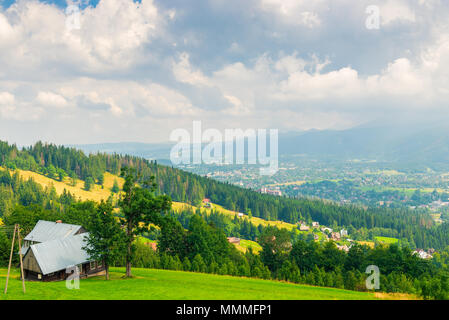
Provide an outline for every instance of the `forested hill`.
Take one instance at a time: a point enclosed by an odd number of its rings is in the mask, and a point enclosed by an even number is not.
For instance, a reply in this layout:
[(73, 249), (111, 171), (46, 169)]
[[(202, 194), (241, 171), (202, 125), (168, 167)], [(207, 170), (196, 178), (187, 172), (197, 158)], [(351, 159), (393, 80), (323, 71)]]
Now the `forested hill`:
[(327, 203), (317, 200), (295, 199), (277, 197), (260, 194), (254, 191), (223, 183), (174, 168), (160, 165), (142, 158), (112, 154), (92, 154), (88, 156), (81, 151), (74, 149), (40, 142), (31, 147), (19, 149), (14, 145), (10, 145), (6, 142), (0, 142), (0, 165), (13, 170), (17, 168), (37, 172), (54, 179), (62, 179), (67, 176), (75, 177), (85, 180), (89, 178), (96, 182), (101, 182), (103, 173), (107, 171), (114, 174), (118, 174), (122, 166), (131, 166), (137, 168), (143, 177), (154, 175), (157, 181), (159, 192), (171, 196), (174, 201), (185, 202), (196, 205), (205, 197), (210, 198), (212, 202), (219, 204), (229, 209), (246, 213), (250, 212), (254, 216), (269, 220), (279, 220), (295, 223), (301, 219), (317, 221), (323, 225), (353, 228), (358, 230), (373, 229), (385, 234), (412, 241), (419, 247), (431, 247), (438, 248), (449, 244), (449, 240), (447, 236), (447, 223), (439, 227), (433, 225), (433, 221), (428, 214), (400, 209), (375, 209), (365, 210), (361, 208), (350, 206), (341, 206)]

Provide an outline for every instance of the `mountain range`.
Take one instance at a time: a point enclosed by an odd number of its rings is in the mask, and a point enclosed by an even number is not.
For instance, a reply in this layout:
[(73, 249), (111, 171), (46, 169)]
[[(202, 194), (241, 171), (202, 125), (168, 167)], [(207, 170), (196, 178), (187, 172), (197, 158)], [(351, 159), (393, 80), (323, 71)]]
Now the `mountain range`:
[[(410, 123), (406, 124), (373, 124), (360, 126), (344, 130), (313, 130), (301, 132), (289, 132), (279, 134), (279, 154), (281, 158), (296, 155), (302, 155), (317, 159), (341, 161), (353, 159), (360, 159), (412, 164), (439, 165), (449, 163), (449, 126), (443, 123), (423, 124)], [(170, 150), (174, 143), (162, 143), (158, 144), (131, 142), (121, 142), (119, 143), (109, 143), (78, 145), (70, 145), (82, 150), (87, 153), (103, 152), (110, 153), (128, 154), (169, 163)]]

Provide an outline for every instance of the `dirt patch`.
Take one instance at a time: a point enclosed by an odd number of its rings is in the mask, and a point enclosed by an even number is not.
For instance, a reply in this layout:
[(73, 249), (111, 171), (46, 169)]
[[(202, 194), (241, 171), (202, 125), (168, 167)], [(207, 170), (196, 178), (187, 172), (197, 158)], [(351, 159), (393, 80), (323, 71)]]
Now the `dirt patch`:
[(379, 299), (390, 300), (421, 300), (420, 298), (416, 296), (411, 294), (399, 293), (387, 293), (377, 292), (373, 294), (375, 295), (375, 297)]

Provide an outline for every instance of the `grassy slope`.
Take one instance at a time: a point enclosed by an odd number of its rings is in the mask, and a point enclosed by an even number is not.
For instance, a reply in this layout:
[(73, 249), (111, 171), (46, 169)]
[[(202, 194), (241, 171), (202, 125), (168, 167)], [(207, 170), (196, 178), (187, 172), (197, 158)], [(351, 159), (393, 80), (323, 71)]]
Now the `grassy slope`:
[(372, 248), (376, 247), (375, 246), (375, 243), (371, 241), (357, 241), (359, 244), (366, 245)]
[(393, 244), (398, 242), (399, 240), (395, 238), (388, 237), (384, 237), (378, 236), (374, 238), (376, 239), (376, 240), (382, 243), (389, 244)]
[[(110, 195), (114, 180), (117, 180), (120, 188), (122, 188), (125, 179), (107, 172), (104, 175), (104, 188), (96, 184), (93, 187), (90, 191), (84, 190), (84, 181), (78, 180), (76, 186), (70, 185), (69, 177), (62, 181), (55, 180), (34, 172), (22, 170), (18, 170), (22, 178), (26, 180), (30, 178), (44, 187), (54, 186), (58, 194), (61, 194), (65, 189), (83, 200), (93, 200), (98, 202), (103, 199), (107, 199)], [(280, 221), (267, 221), (256, 217), (252, 217), (250, 222), (256, 225), (262, 224), (265, 226), (270, 225), (288, 229), (289, 230), (298, 228), (296, 225)], [(234, 217), (238, 212), (226, 209), (219, 205), (213, 204), (213, 210), (219, 211), (221, 213)], [(177, 202), (173, 202), (173, 209), (180, 210), (183, 208), (190, 208), (196, 211), (197, 207), (185, 203)], [(210, 213), (212, 209), (202, 208), (204, 210), (208, 213)], [(249, 219), (247, 215), (243, 215), (245, 219)]]
[[(257, 226), (260, 224), (267, 226), (269, 225), (278, 227), (279, 228), (284, 228), (289, 230), (298, 229), (296, 225), (288, 223), (281, 221), (269, 221), (256, 217), (252, 217), (250, 220), (252, 224)], [(202, 207), (201, 210), (209, 214), (213, 210), (217, 211), (224, 214), (231, 216), (233, 218), (239, 212), (226, 209), (221, 206), (216, 204), (212, 204), (212, 208), (206, 208)], [(198, 208), (195, 206), (184, 203), (178, 202), (174, 202), (172, 207), (176, 210), (189, 209), (195, 210)], [(246, 214), (241, 218), (250, 219)]]
[(237, 249), (243, 252), (246, 252), (250, 247), (254, 253), (260, 253), (258, 252), (262, 251), (262, 247), (256, 242), (249, 240), (240, 239), (240, 245), (236, 244), (235, 245)]
[(55, 188), (57, 193), (61, 194), (63, 191), (65, 189), (76, 196), (84, 200), (91, 200), (99, 202), (101, 199), (106, 200), (110, 196), (114, 181), (116, 179), (118, 183), (120, 188), (122, 187), (124, 182), (123, 178), (113, 175), (107, 172), (104, 175), (104, 188), (96, 184), (92, 187), (93, 188), (89, 191), (84, 190), (84, 181), (80, 180), (77, 181), (77, 185), (75, 186), (70, 185), (69, 177), (63, 181), (59, 181), (55, 180), (34, 172), (21, 170), (18, 170), (22, 178), (26, 180), (31, 178), (36, 182), (40, 184), (44, 187), (50, 187), (52, 184)]
[[(215, 275), (163, 270), (143, 269), (133, 269), (134, 279), (122, 279), (124, 268), (112, 268), (112, 281), (105, 281), (103, 277), (95, 277), (80, 281), (80, 290), (71, 290), (67, 289), (64, 282), (52, 282), (48, 283), (34, 282), (26, 282), (27, 294), (23, 294), (17, 271), (12, 274), (14, 278), (10, 280), (7, 297), (0, 292), (0, 299), (72, 300), (87, 299), (91, 300), (102, 299), (137, 299), (141, 300), (154, 299), (160, 300), (169, 299), (183, 299), (189, 300), (193, 299), (254, 300), (303, 300), (313, 299), (330, 300), (359, 300), (376, 299), (375, 294), (357, 292), (338, 289), (308, 286), (274, 281)], [(0, 288), (3, 292), (6, 276), (6, 269), (0, 269)], [(383, 299), (392, 299), (394, 296), (384, 294)]]
[[(98, 202), (103, 199), (105, 200), (110, 196), (114, 181), (116, 179), (121, 189), (125, 179), (107, 172), (104, 175), (104, 187), (102, 188), (98, 185), (94, 185), (90, 191), (84, 190), (84, 181), (78, 179), (76, 187), (71, 185), (68, 177), (63, 181), (58, 181), (37, 173), (29, 171), (18, 170), (22, 178), (26, 180), (31, 178), (36, 182), (42, 185), (44, 188), (53, 186), (58, 194), (61, 194), (65, 189), (83, 200), (93, 200)], [(295, 225), (279, 221), (268, 221), (258, 218), (252, 217), (251, 222), (256, 225), (262, 224), (265, 225), (275, 225), (279, 227), (283, 227), (289, 229), (296, 228)], [(241, 251), (246, 252), (247, 248), (252, 247), (254, 252), (259, 252), (261, 249), (257, 243), (249, 240), (242, 240), (241, 245), (236, 247)], [(213, 209), (233, 217), (238, 213), (236, 212), (226, 209), (221, 206), (214, 204)], [(196, 211), (196, 207), (185, 203), (173, 202), (173, 207), (175, 210), (179, 210), (183, 208), (190, 208)], [(201, 208), (210, 214), (211, 209)], [(244, 217), (248, 220), (248, 216)], [(2, 223), (0, 219), (0, 225)]]

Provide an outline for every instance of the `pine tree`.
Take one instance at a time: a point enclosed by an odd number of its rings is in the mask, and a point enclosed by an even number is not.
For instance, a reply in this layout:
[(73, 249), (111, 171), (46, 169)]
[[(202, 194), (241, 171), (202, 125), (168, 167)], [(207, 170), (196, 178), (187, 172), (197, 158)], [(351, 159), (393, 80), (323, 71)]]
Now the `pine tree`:
[(115, 178), (114, 181), (113, 186), (111, 190), (114, 193), (118, 193), (120, 190), (118, 183), (118, 182)]
[(192, 271), (199, 272), (205, 272), (207, 267), (206, 266), (203, 259), (200, 254), (196, 254), (192, 262)]
[(86, 191), (90, 191), (92, 187), (93, 183), (93, 179), (90, 177), (88, 177), (85, 179), (84, 188)]
[(183, 261), (183, 270), (186, 271), (191, 271), (192, 267), (192, 266), (189, 259), (187, 258), (189, 257), (185, 257)]

